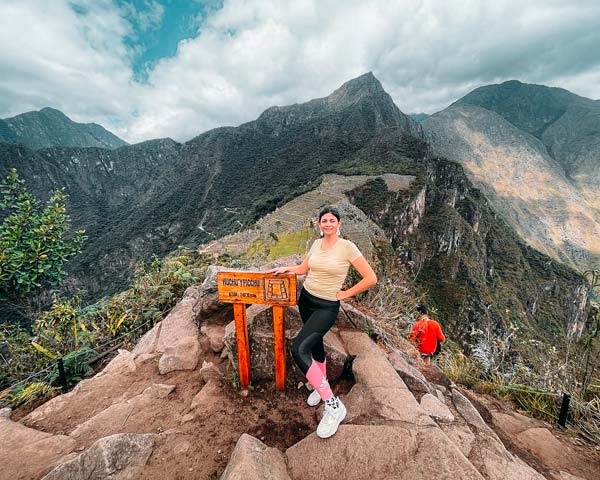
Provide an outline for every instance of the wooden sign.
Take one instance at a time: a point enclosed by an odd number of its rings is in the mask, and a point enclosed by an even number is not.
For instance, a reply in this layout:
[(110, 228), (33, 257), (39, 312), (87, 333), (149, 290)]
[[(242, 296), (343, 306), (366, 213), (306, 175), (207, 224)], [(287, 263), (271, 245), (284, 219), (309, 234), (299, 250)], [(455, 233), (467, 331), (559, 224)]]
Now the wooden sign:
[(238, 361), (241, 386), (245, 388), (250, 384), (250, 359), (246, 312), (246, 303), (272, 304), (274, 336), (275, 370), (276, 386), (277, 390), (283, 390), (285, 385), (286, 371), (284, 306), (296, 305), (296, 274), (277, 274), (258, 272), (217, 272), (217, 284), (219, 300), (226, 303), (233, 303), (237, 343)]
[(284, 305), (296, 305), (296, 276), (293, 274), (281, 274), (275, 275), (271, 273), (251, 272), (217, 272), (217, 278), (219, 301), (227, 303), (243, 303), (250, 304), (257, 303), (261, 304)]

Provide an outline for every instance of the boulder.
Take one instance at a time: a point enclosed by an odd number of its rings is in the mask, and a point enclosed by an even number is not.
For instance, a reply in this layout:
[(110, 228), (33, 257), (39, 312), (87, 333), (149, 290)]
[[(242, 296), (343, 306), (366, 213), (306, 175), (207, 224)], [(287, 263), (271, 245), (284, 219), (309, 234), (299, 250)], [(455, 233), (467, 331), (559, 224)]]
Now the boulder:
[(109, 435), (121, 429), (137, 415), (145, 415), (152, 403), (164, 401), (168, 402), (167, 396), (175, 389), (175, 385), (156, 384), (152, 384), (141, 393), (127, 400), (112, 404), (75, 428), (70, 435), (75, 438), (85, 437), (88, 438), (96, 438)]
[(364, 333), (356, 331), (341, 331), (341, 337), (350, 354), (354, 356), (353, 371), (356, 383), (344, 400), (348, 410), (348, 421), (366, 424), (379, 423), (393, 421), (421, 425), (435, 426), (435, 422), (425, 413), (377, 345)]
[(407, 386), (411, 392), (419, 394), (424, 394), (426, 393), (433, 394), (435, 390), (429, 383), (420, 371), (419, 369), (409, 364), (405, 357), (405, 354), (397, 350), (392, 350), (387, 356), (390, 363)]
[[(253, 381), (274, 379), (274, 351), (272, 309), (269, 305), (261, 305), (255, 304), (247, 308), (247, 320), (250, 349), (251, 377)], [(295, 306), (285, 308), (285, 326), (286, 348), (287, 376), (288, 382), (295, 384), (306, 379), (296, 365), (291, 354), (291, 347), (293, 340), (303, 325), (298, 310)], [(337, 333), (331, 329), (324, 337), (324, 342), (327, 359), (327, 373), (329, 380), (336, 380), (342, 373), (348, 355)], [(234, 320), (227, 325), (225, 332), (225, 343), (233, 369), (238, 372), (237, 343)]]
[(45, 480), (102, 480), (106, 479), (115, 480), (131, 479), (139, 475), (152, 452), (153, 446), (153, 434), (116, 434), (98, 440), (89, 448), (79, 455), (59, 465), (42, 479)]
[(207, 337), (211, 350), (215, 353), (219, 353), (223, 350), (225, 343), (225, 325), (211, 324), (206, 324), (206, 323), (201, 326), (200, 332)]
[(580, 455), (571, 447), (557, 438), (547, 428), (531, 428), (516, 435), (517, 442), (528, 450), (540, 460), (543, 464), (552, 469), (560, 471), (562, 470), (574, 475), (588, 478), (590, 474), (589, 466), (591, 467), (589, 460)]
[(135, 355), (127, 350), (123, 349), (118, 349), (118, 355), (114, 358), (106, 365), (102, 371), (96, 375), (99, 376), (110, 374), (117, 374), (127, 372), (133, 372), (137, 369), (134, 359)]
[(139, 356), (158, 353), (162, 354), (159, 363), (159, 370), (162, 375), (177, 370), (192, 370), (196, 368), (200, 354), (200, 345), (198, 335), (198, 328), (193, 319), (192, 308), (198, 297), (197, 289), (191, 287), (186, 290), (184, 297), (174, 308), (168, 316), (143, 336), (132, 351), (135, 359)]
[(176, 345), (167, 347), (164, 352), (159, 361), (159, 372), (164, 375), (173, 371), (184, 370), (194, 370), (198, 364), (200, 353), (200, 346), (197, 337), (187, 336), (178, 341)]
[(268, 447), (259, 440), (247, 434), (242, 434), (238, 441), (227, 466), (221, 477), (221, 480), (248, 480), (253, 479), (276, 480), (291, 480), (288, 474), (284, 457), (282, 453), (275, 448)]
[(217, 404), (223, 401), (223, 395), (221, 391), (222, 386), (220, 382), (211, 378), (193, 398), (190, 407), (191, 411), (201, 406), (203, 410), (205, 412), (213, 411)]
[(450, 422), (454, 421), (454, 417), (453, 415), (446, 405), (441, 402), (437, 397), (430, 394), (431, 393), (426, 393), (421, 399), (420, 404), (423, 409), (428, 415), (437, 420), (441, 421)]
[(372, 318), (348, 302), (341, 301), (341, 307), (336, 324), (341, 327), (346, 327), (355, 328), (361, 331), (366, 332), (372, 329), (374, 325), (374, 322)]
[(201, 322), (203, 319), (223, 310), (232, 310), (232, 305), (223, 303), (218, 300), (217, 279), (217, 273), (223, 271), (237, 271), (238, 269), (229, 268), (215, 265), (208, 266), (205, 278), (201, 286), (197, 288), (197, 297), (192, 309), (193, 317), (196, 322)]
[(467, 398), (456, 388), (452, 388), (452, 399), (454, 406), (470, 427), (476, 428), (477, 432), (485, 435), (497, 443), (503, 445), (496, 434), (485, 422), (477, 410)]
[(54, 465), (59, 460), (75, 448), (75, 441), (70, 437), (63, 435), (55, 435), (24, 426), (5, 417), (0, 417), (0, 461), (2, 478), (13, 479), (11, 480), (38, 478), (49, 470), (47, 466)]
[[(289, 471), (292, 478), (306, 480), (336, 480), (393, 479), (440, 478), (483, 479), (481, 475), (456, 447), (447, 438), (438, 428), (412, 426), (408, 427), (381, 425), (343, 425), (334, 436), (326, 440), (319, 439), (314, 433), (289, 448), (286, 452)], [(435, 461), (431, 461), (434, 450)]]
[(214, 380), (219, 381), (223, 380), (223, 375), (215, 365), (211, 362), (203, 361), (203, 364), (199, 372), (200, 376), (205, 383), (209, 382), (210, 380)]

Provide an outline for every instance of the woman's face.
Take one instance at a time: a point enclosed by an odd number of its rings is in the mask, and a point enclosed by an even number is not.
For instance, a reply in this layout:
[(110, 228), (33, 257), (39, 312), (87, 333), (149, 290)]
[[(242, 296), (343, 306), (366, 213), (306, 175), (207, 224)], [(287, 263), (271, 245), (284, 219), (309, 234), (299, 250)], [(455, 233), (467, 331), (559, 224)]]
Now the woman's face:
[(319, 226), (322, 231), (326, 234), (331, 234), (335, 233), (342, 223), (331, 213), (325, 213), (321, 218), (319, 222)]

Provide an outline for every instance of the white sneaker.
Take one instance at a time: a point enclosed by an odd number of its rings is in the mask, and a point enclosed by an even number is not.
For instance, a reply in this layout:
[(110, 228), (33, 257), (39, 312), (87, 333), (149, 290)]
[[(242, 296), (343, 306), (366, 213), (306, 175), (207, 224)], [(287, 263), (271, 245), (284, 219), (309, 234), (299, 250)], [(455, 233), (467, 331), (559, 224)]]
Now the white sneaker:
[(347, 409), (338, 397), (333, 396), (328, 400), (325, 401), (325, 408), (323, 417), (318, 425), (316, 433), (321, 438), (329, 438), (337, 432), (339, 425), (344, 419), (346, 417)]
[(307, 400), (308, 405), (312, 407), (318, 405), (321, 401), (321, 397), (317, 390), (316, 389), (312, 391)]

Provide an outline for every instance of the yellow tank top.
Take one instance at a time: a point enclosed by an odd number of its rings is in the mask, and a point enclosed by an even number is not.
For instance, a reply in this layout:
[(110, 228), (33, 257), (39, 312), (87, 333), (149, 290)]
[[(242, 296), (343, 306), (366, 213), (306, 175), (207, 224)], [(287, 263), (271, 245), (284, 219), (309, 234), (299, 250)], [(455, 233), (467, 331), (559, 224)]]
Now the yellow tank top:
[(336, 293), (341, 289), (351, 263), (362, 255), (362, 254), (355, 244), (348, 240), (339, 238), (334, 245), (326, 249), (322, 249), (322, 239), (316, 240), (311, 247), (307, 255), (309, 259), (308, 262), (309, 269), (307, 277), (304, 283), (304, 287), (310, 294), (323, 299), (337, 301)]

